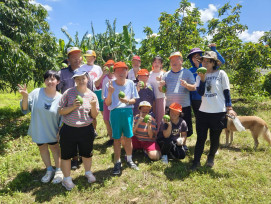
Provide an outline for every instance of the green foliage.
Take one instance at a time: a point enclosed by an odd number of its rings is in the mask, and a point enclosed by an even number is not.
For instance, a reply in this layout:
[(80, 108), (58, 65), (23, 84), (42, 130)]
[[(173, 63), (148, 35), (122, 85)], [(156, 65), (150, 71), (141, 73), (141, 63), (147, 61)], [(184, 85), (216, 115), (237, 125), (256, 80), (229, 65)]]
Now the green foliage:
[(268, 32), (265, 32), (263, 36), (259, 39), (260, 42), (265, 44), (265, 46), (267, 46), (271, 47), (271, 31), (266, 31)]
[[(62, 29), (62, 32), (65, 34), (69, 41), (64, 47), (62, 44), (61, 50), (63, 47), (66, 51), (66, 48), (72, 46), (76, 46), (80, 48), (84, 52), (91, 49), (95, 51), (97, 55), (97, 59), (96, 63), (102, 65), (109, 59), (112, 59), (116, 61), (124, 61), (129, 64), (132, 57), (137, 51), (136, 46), (137, 43), (134, 38), (134, 34), (133, 29), (131, 23), (123, 26), (123, 33), (116, 33), (116, 19), (115, 19), (112, 26), (109, 21), (110, 20), (106, 20), (106, 32), (102, 33), (95, 34), (94, 28), (91, 22), (91, 28), (92, 34), (90, 35), (87, 31), (81, 40), (78, 39), (78, 32), (73, 39), (71, 36), (66, 30)], [(64, 59), (66, 55), (62, 52), (59, 56), (59, 63)]]
[(264, 90), (268, 92), (270, 96), (271, 94), (271, 72), (269, 72), (266, 76), (265, 74), (263, 86)]
[(174, 14), (170, 14), (163, 12), (159, 18), (160, 25), (158, 34), (154, 36), (152, 29), (148, 27), (145, 27), (143, 32), (146, 34), (147, 38), (142, 41), (139, 49), (139, 53), (142, 59), (142, 63), (143, 67), (151, 68), (151, 64), (152, 58), (159, 54), (164, 60), (164, 66), (168, 67), (169, 63), (168, 58), (170, 54), (175, 51), (180, 51), (184, 54), (186, 54), (194, 47), (203, 47), (203, 38), (201, 37), (201, 33), (204, 33), (204, 29), (200, 27), (202, 23), (200, 19), (200, 14), (199, 10), (195, 7), (191, 12), (190, 8), (191, 4), (187, 0), (183, 0), (180, 4), (179, 8), (175, 12)]
[(32, 80), (39, 85), (43, 82), (43, 77), (44, 72), (50, 69), (58, 69), (55, 60), (57, 52), (57, 47), (56, 40), (49, 31), (49, 25), (45, 20), (47, 16), (47, 11), (41, 6), (30, 4), (28, 0), (0, 0), (0, 67), (1, 65), (0, 74), (0, 90), (8, 90), (15, 91), (18, 83), (27, 83)]

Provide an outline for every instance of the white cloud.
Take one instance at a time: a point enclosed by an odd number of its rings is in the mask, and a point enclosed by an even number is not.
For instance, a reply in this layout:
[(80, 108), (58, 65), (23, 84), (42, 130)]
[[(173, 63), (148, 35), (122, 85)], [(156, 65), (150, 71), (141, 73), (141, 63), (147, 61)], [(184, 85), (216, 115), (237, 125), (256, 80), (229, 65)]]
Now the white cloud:
[(139, 38), (136, 38), (135, 41), (139, 43), (143, 40)]
[[(190, 11), (192, 11), (195, 7), (195, 3), (191, 3), (191, 6), (187, 9)], [(187, 15), (187, 13), (185, 11), (184, 13), (180, 13), (181, 16), (182, 14), (185, 18)]]
[(214, 18), (215, 14), (218, 10), (216, 6), (213, 4), (209, 4), (208, 7), (209, 8), (201, 9), (199, 11), (201, 14), (201, 19), (205, 24), (208, 20), (212, 20), (210, 19)]
[(47, 0), (45, 1), (55, 2), (62, 1), (60, 0)]
[(238, 35), (239, 38), (243, 41), (245, 41), (258, 42), (259, 38), (263, 36), (264, 35), (264, 31), (254, 31), (251, 33), (247, 32), (249, 31), (247, 30)]
[(37, 2), (35, 1), (37, 0), (30, 0), (29, 3), (34, 5), (38, 5), (36, 6), (40, 5), (44, 7), (48, 12), (53, 10), (53, 8), (51, 6), (42, 4)]
[(65, 24), (63, 27), (62, 25), (62, 29), (67, 30), (68, 30), (68, 28)]
[(77, 23), (69, 22), (68, 25), (75, 26), (79, 26), (79, 23)]
[(88, 35), (85, 37), (90, 38), (93, 36), (91, 34), (86, 34)]

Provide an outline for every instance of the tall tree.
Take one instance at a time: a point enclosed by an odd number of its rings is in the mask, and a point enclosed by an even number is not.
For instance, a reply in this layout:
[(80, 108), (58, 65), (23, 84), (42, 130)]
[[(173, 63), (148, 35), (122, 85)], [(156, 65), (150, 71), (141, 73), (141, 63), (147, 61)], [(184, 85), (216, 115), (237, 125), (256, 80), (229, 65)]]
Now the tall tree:
[(176, 51), (180, 51), (184, 54), (188, 53), (191, 48), (195, 47), (199, 47), (203, 46), (203, 39), (201, 35), (205, 30), (201, 27), (202, 23), (200, 19), (200, 13), (197, 8), (191, 9), (191, 3), (186, 0), (181, 0), (179, 7), (174, 14), (169, 14), (164, 11), (158, 19), (160, 24), (158, 33), (154, 34), (151, 28), (147, 27), (144, 28), (144, 32), (146, 35), (148, 37), (141, 42), (142, 45), (139, 50), (139, 53), (142, 58), (142, 63), (144, 67), (151, 67), (150, 61), (154, 56), (159, 55), (165, 59), (165, 65), (168, 66), (168, 58), (171, 52)]
[(46, 70), (53, 69), (57, 69), (56, 61), (57, 49), (57, 45), (55, 37), (49, 32), (49, 25), (46, 20), (47, 12), (41, 5), (30, 4), (28, 0), (0, 0), (0, 90), (8, 90), (15, 91), (18, 83), (27, 83), (32, 80), (37, 84), (41, 84), (43, 81), (43, 75)]

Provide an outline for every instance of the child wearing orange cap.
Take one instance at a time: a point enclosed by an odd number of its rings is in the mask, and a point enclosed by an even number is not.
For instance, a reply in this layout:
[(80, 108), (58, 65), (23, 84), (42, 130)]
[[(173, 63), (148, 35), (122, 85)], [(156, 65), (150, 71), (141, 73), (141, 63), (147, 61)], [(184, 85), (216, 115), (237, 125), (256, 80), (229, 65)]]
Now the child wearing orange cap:
[(135, 115), (139, 114), (139, 108), (138, 110), (139, 104), (140, 102), (144, 101), (148, 101), (151, 105), (152, 107), (150, 111), (151, 111), (152, 113), (155, 108), (155, 101), (154, 90), (152, 86), (148, 83), (149, 75), (149, 73), (147, 69), (140, 69), (137, 74), (137, 77), (139, 81), (138, 80), (137, 85), (136, 87), (140, 98), (136, 99), (136, 103), (134, 105), (133, 115), (135, 116)]
[(108, 146), (112, 146), (114, 142), (113, 138), (112, 137), (112, 129), (110, 125), (109, 117), (110, 115), (110, 111), (108, 110), (108, 106), (105, 104), (104, 99), (104, 91), (107, 83), (111, 80), (115, 80), (115, 77), (113, 72), (111, 72), (110, 67), (113, 66), (114, 66), (114, 60), (109, 60), (104, 64), (103, 73), (100, 78), (96, 81), (95, 80), (95, 85), (97, 89), (102, 89), (103, 108), (103, 119), (107, 129), (107, 134), (109, 137), (109, 139), (106, 144)]
[(183, 114), (182, 111), (182, 107), (180, 104), (176, 103), (172, 103), (169, 107), (170, 120), (168, 121), (163, 120), (162, 125), (161, 123), (159, 134), (158, 132), (158, 137), (157, 141), (161, 149), (162, 156), (162, 160), (164, 163), (168, 163), (168, 156), (179, 159), (184, 159), (185, 157), (185, 151), (183, 147), (182, 141), (187, 135), (188, 128), (186, 123), (184, 119), (182, 118)]
[(127, 164), (131, 169), (139, 170), (139, 169), (132, 159), (132, 141), (131, 139), (133, 135), (133, 105), (135, 101), (139, 96), (134, 83), (132, 80), (126, 79), (128, 71), (128, 66), (123, 62), (116, 62), (114, 65), (114, 73), (116, 80), (108, 82), (105, 89), (104, 95), (105, 103), (110, 111), (110, 121), (113, 135), (112, 136), (114, 140), (114, 164), (113, 174), (117, 175), (121, 174), (121, 162), (120, 158), (121, 150), (121, 137), (123, 133), (124, 147), (127, 157)]
[(148, 115), (151, 109), (151, 105), (150, 103), (146, 101), (142, 101), (139, 105), (139, 109), (140, 113), (134, 117), (134, 125), (133, 129), (134, 137), (132, 137), (133, 149), (143, 149), (143, 150), (148, 156), (151, 160), (159, 160), (161, 156), (160, 148), (157, 142), (156, 141), (156, 122), (154, 118), (152, 116)]

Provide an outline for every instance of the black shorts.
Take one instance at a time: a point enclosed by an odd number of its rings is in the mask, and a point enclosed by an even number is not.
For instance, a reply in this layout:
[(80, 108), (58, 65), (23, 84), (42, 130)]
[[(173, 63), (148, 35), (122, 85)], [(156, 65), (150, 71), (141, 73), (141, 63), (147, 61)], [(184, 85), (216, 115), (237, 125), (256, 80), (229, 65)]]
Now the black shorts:
[(207, 113), (199, 111), (197, 116), (196, 121), (197, 129), (198, 127), (200, 128), (203, 126), (207, 128), (213, 129), (214, 130), (223, 129), (227, 127), (227, 123), (226, 112), (214, 113)]
[(59, 142), (53, 142), (51, 143), (37, 143), (38, 146), (41, 146), (45, 144), (52, 145), (54, 145), (58, 143)]
[(65, 124), (61, 127), (60, 134), (60, 139), (61, 155), (61, 159), (66, 160), (70, 159), (76, 156), (77, 156), (77, 146), (79, 151), (79, 155), (83, 157), (88, 158), (92, 157), (93, 146), (94, 136), (94, 129), (92, 123), (88, 126), (82, 127), (72, 127)]

